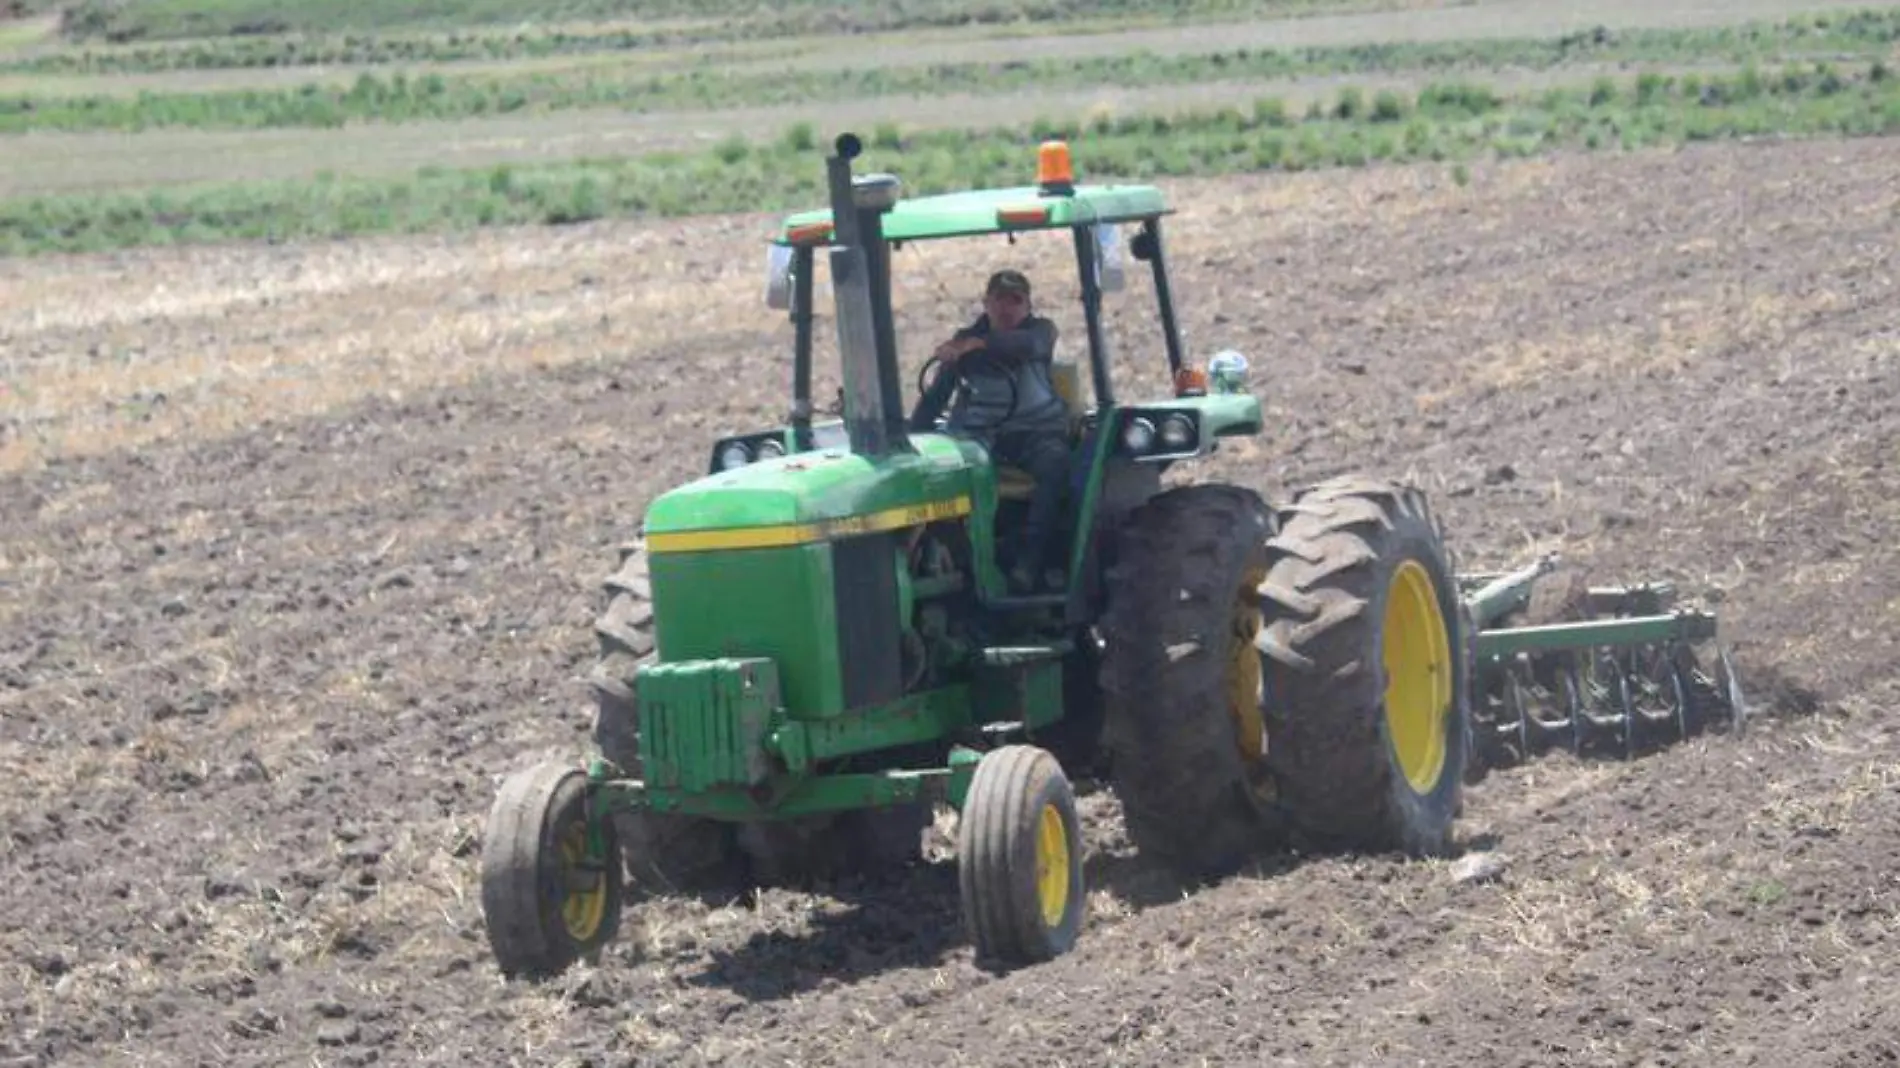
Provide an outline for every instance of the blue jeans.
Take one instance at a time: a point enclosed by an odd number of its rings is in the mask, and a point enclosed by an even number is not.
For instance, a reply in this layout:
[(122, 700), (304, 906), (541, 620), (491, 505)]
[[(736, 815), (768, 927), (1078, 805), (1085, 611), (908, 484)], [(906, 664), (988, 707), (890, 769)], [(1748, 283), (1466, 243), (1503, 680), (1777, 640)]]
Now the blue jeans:
[(1014, 570), (1038, 581), (1045, 567), (1050, 548), (1049, 542), (1057, 531), (1057, 518), (1066, 493), (1070, 463), (1070, 450), (1066, 435), (1062, 430), (1006, 430), (997, 434), (990, 450), (993, 460), (1020, 468), (1030, 474), (1035, 483), (1026, 518), (1017, 542), (1018, 548)]

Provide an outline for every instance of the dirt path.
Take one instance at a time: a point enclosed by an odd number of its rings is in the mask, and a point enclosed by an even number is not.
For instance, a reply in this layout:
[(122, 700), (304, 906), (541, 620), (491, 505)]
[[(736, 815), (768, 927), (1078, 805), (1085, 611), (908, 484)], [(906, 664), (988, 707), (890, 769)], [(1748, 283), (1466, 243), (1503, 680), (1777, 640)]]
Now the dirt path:
[(1021, 60), (1059, 56), (1076, 57), (1148, 52), (1160, 55), (1196, 54), (1222, 50), (1349, 46), (1382, 42), (1418, 42), (1555, 36), (1602, 27), (1611, 30), (1699, 28), (1853, 7), (1888, 8), (1900, 0), (1882, 0), (1850, 5), (1834, 0), (1604, 0), (1583, 7), (1558, 0), (1480, 0), (1474, 3), (1385, 12), (1315, 15), (1298, 18), (1222, 24), (1195, 24), (1109, 33), (966, 41), (951, 33), (930, 42), (869, 51), (842, 44), (808, 53), (789, 67), (877, 66)]
[[(1420, 472), (1470, 567), (1498, 566), (1555, 547), (1607, 577), (1667, 577), (1715, 598), (1765, 717), (1746, 738), (1707, 740), (1628, 765), (1549, 759), (1493, 777), (1472, 793), (1462, 837), (1510, 858), (1503, 883), (1455, 886), (1441, 866), (1362, 857), (1279, 861), (1191, 897), (1129, 853), (1111, 795), (1088, 798), (1096, 915), (1080, 951), (1052, 965), (998, 977), (973, 967), (954, 924), (954, 867), (936, 863), (887, 884), (638, 911), (604, 964), (543, 988), (499, 984), (482, 944), (473, 882), (482, 820), (499, 773), (579, 744), (595, 587), (654, 488), (691, 476), (715, 430), (770, 420), (782, 401), (782, 324), (756, 303), (756, 223), (584, 227), (421, 241), (127, 254), (40, 262), (41, 288), (24, 295), (17, 263), (0, 276), (0, 332), (25, 368), (110, 368), (253, 367), (167, 381), (163, 415), (94, 415), (98, 392), (42, 393), (46, 425), (90, 428), (95, 449), (1, 478), (0, 735), (1, 1063), (442, 1063), (1109, 1063), (1422, 1064), (1483, 1057), (1521, 1065), (1877, 1063), (1897, 1055), (1900, 921), (1899, 556), (1894, 461), (1900, 194), (1890, 180), (1894, 141), (1739, 147), (1477, 167), (1464, 189), (1423, 168), (1204, 183), (1172, 230), (1191, 351), (1238, 345), (1254, 357), (1272, 429), (1209, 470), (1267, 490), (1352, 467)], [(974, 247), (902, 267), (903, 329), (934, 337), (999, 250)], [(1134, 345), (1147, 318), (1120, 305), (1113, 326), (1132, 364), (1161, 357)], [(705, 300), (641, 306), (641, 291), (705, 278)], [(1054, 258), (1030, 257), (1051, 308), (1067, 308)]]

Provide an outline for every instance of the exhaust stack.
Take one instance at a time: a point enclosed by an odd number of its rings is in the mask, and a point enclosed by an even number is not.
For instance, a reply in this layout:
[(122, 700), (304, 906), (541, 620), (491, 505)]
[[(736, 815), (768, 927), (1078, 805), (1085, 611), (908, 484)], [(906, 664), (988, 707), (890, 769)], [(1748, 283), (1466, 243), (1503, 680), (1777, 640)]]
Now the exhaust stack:
[(848, 132), (836, 139), (835, 154), (826, 159), (836, 245), (829, 252), (837, 319), (844, 388), (844, 418), (852, 452), (874, 456), (916, 451), (908, 436), (900, 384), (891, 309), (889, 247), (883, 238), (881, 218), (896, 202), (900, 183), (894, 176), (881, 174), (853, 178), (850, 162), (862, 152), (861, 140)]

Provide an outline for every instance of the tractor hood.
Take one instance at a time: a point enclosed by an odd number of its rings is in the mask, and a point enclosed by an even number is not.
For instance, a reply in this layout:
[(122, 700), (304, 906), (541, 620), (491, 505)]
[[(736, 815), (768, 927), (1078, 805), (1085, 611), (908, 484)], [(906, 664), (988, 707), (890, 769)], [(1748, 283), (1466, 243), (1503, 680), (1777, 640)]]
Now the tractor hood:
[(980, 446), (938, 434), (914, 434), (916, 453), (871, 457), (836, 448), (777, 457), (701, 478), (664, 493), (650, 504), (644, 519), (648, 549), (656, 553), (789, 546), (967, 515), (973, 506), (973, 471), (983, 463)]

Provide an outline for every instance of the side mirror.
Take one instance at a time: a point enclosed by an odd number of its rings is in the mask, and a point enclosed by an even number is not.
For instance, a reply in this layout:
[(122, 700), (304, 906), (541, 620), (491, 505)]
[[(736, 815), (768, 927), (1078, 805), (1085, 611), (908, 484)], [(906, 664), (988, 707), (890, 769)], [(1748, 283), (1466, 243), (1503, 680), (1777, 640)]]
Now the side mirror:
[(768, 247), (767, 277), (765, 291), (765, 300), (768, 307), (777, 310), (789, 309), (791, 304), (793, 249), (784, 245), (773, 244)]
[(1120, 230), (1113, 223), (1102, 223), (1093, 227), (1098, 271), (1098, 284), (1103, 292), (1115, 292), (1126, 288), (1126, 263)]

